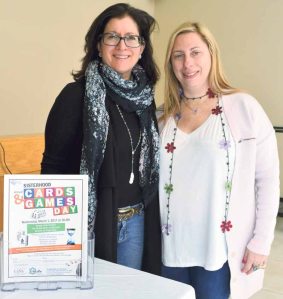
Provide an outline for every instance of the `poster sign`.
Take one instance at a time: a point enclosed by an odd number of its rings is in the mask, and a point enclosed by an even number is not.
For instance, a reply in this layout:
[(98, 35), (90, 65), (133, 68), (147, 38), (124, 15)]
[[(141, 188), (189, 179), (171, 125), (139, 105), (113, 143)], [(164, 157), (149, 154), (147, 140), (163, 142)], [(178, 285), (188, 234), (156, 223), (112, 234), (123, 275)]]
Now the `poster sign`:
[(88, 178), (84, 175), (4, 175), (4, 219), (3, 244), (2, 283), (45, 281), (65, 281), (86, 280), (87, 274), (87, 224), (88, 202), (87, 198)]

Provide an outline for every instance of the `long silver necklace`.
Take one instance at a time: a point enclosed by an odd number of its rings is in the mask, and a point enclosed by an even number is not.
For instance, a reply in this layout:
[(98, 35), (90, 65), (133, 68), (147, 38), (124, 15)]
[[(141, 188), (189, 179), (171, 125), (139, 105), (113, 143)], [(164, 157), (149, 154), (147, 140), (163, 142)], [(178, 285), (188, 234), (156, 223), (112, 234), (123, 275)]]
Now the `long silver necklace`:
[[(183, 101), (186, 107), (187, 107), (191, 110), (194, 115), (195, 115), (200, 111), (201, 111), (200, 105), (199, 107), (191, 107), (188, 103), (186, 99), (184, 101), (183, 99), (185, 98), (182, 98)], [(203, 101), (202, 105), (204, 103)], [(199, 98), (201, 98), (200, 96)]]
[(135, 153), (140, 143), (141, 139), (141, 132), (140, 130), (139, 137), (136, 147), (134, 149), (132, 137), (130, 132), (129, 127), (128, 127), (123, 115), (118, 105), (116, 104), (117, 109), (120, 115), (127, 130), (129, 136), (131, 148), (131, 171), (129, 180), (129, 184), (133, 184), (134, 180), (134, 171), (133, 173), (134, 157)]

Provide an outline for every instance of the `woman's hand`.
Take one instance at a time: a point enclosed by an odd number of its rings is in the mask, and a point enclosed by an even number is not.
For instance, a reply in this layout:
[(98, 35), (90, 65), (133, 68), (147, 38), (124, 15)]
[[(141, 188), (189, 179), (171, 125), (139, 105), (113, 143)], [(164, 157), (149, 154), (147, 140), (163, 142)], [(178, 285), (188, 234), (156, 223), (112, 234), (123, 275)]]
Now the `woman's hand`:
[(267, 262), (267, 258), (269, 258), (265, 255), (258, 254), (249, 250), (250, 249), (246, 249), (242, 262), (244, 265), (242, 269), (241, 270), (242, 272), (247, 274), (247, 275), (257, 270), (261, 269), (265, 269)]

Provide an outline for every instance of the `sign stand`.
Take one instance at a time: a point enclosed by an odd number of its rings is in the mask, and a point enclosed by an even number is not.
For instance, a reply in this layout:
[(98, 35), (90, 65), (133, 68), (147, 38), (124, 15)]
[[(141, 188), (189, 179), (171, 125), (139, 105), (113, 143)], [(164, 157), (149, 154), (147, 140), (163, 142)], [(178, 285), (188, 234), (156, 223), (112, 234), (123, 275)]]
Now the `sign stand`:
[(88, 234), (88, 177), (84, 175), (4, 175), (4, 225), (3, 234), (0, 232), (0, 290), (5, 291), (13, 291), (22, 289), (49, 290), (54, 290), (70, 288), (87, 289), (93, 288), (94, 274), (94, 235)]

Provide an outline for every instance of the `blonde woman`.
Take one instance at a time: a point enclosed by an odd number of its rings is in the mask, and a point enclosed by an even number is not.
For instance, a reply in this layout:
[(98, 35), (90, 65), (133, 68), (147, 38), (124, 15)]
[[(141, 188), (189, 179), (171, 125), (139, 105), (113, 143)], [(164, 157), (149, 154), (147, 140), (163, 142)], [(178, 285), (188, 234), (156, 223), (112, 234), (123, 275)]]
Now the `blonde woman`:
[(259, 103), (250, 95), (232, 87), (225, 77), (221, 65), (217, 43), (207, 28), (199, 23), (185, 23), (175, 30), (169, 41), (165, 65), (166, 79), (166, 88), (163, 114), (160, 119), (161, 134), (160, 193), (163, 257), (163, 276), (192, 285), (195, 289), (197, 299), (227, 299), (231, 294), (231, 298), (248, 298), (262, 287), (264, 272), (273, 237), (279, 200), (279, 170), (278, 155), (275, 134), (271, 123)]

